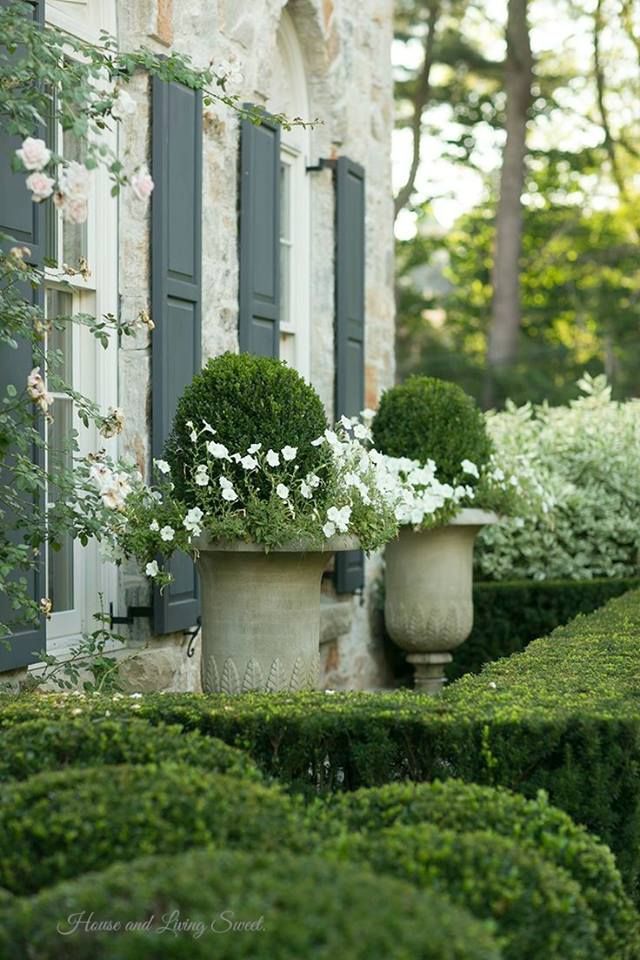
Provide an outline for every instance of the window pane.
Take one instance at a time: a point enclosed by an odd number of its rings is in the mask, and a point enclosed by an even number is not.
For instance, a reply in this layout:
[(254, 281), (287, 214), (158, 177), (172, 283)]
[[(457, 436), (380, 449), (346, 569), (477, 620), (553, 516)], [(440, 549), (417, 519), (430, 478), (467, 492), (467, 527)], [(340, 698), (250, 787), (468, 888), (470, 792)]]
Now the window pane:
[[(80, 258), (88, 256), (87, 243), (87, 223), (75, 224), (63, 220), (63, 244), (62, 259), (64, 263), (77, 268), (79, 266)], [(71, 131), (63, 131), (63, 146), (62, 153), (66, 161), (74, 161), (83, 162), (85, 158), (84, 146)]]
[[(71, 386), (73, 377), (72, 330), (72, 322), (66, 322), (62, 329), (54, 328), (49, 334), (47, 340), (47, 349), (51, 351), (60, 351), (63, 358), (62, 364), (55, 366), (55, 373)], [(71, 316), (73, 309), (73, 298), (70, 292), (49, 287), (46, 291), (46, 312), (47, 318), (52, 319), (59, 316)]]
[[(61, 550), (48, 549), (48, 596), (52, 600), (54, 613), (74, 609), (73, 577), (74, 573), (73, 554), (73, 541), (71, 535), (64, 535), (61, 539)], [(54, 479), (61, 468), (72, 469), (72, 451), (71, 447), (72, 433), (73, 403), (68, 399), (57, 399), (51, 409), (54, 417), (53, 422), (48, 424), (48, 447), (49, 471)], [(48, 494), (48, 506), (55, 511), (55, 504), (61, 495), (54, 483), (50, 483)]]

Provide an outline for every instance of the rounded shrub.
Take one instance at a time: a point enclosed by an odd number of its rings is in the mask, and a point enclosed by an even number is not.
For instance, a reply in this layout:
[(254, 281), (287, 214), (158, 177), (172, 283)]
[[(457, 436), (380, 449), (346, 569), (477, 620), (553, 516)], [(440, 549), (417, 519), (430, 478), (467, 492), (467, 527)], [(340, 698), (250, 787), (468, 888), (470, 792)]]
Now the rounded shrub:
[[(178, 402), (173, 428), (166, 447), (166, 456), (171, 468), (176, 496), (190, 504), (193, 499), (193, 481), (188, 478), (197, 464), (203, 462), (206, 444), (214, 439), (225, 445), (231, 453), (245, 454), (252, 444), (261, 443), (263, 449), (281, 450), (286, 444), (298, 448), (296, 463), (301, 476), (314, 471), (325, 456), (321, 448), (311, 446), (311, 441), (321, 435), (327, 426), (324, 407), (316, 391), (294, 370), (276, 359), (246, 354), (226, 353), (209, 361), (200, 373), (196, 375)], [(194, 426), (199, 432), (206, 422), (215, 432), (214, 436), (208, 431), (202, 432), (194, 443), (191, 438)], [(221, 473), (225, 463), (220, 460)]]
[(36, 773), (64, 768), (122, 764), (143, 764), (173, 761), (255, 781), (263, 778), (248, 755), (212, 737), (205, 736), (198, 731), (184, 732), (179, 725), (156, 724), (140, 719), (77, 719), (61, 717), (53, 719), (32, 720), (7, 728), (2, 735), (2, 753), (0, 757), (0, 781), (23, 780)]
[(446, 895), (480, 919), (494, 920), (505, 960), (604, 960), (604, 954), (597, 942), (595, 924), (577, 883), (564, 871), (547, 862), (538, 854), (492, 832), (454, 832), (430, 824), (410, 825), (398, 824), (382, 831), (363, 834), (350, 834), (326, 843), (324, 852), (338, 859), (366, 863), (378, 874), (389, 874)]
[[(413, 375), (404, 382), (384, 392), (372, 425), (374, 447), (393, 457), (407, 457), (424, 463), (430, 458), (436, 463), (438, 479), (443, 483), (459, 482), (463, 476), (461, 462), (467, 458), (479, 468), (487, 463), (492, 451), (484, 416), (473, 399), (456, 384), (434, 378)], [(464, 473), (464, 482), (473, 485), (474, 477)]]
[(299, 815), (299, 804), (277, 789), (180, 764), (153, 765), (99, 767), (38, 774), (25, 781), (4, 784), (0, 789), (0, 886), (16, 894), (28, 894), (62, 880), (111, 863), (149, 854), (180, 852), (192, 847), (227, 847), (272, 849), (304, 849), (309, 842)]
[[(176, 856), (145, 858), (56, 886), (21, 904), (7, 919), (4, 931), (7, 956), (36, 956), (41, 960), (147, 960), (151, 957), (175, 960), (302, 960), (308, 958), (320, 960), (500, 960), (500, 951), (485, 926), (435, 893), (423, 893), (402, 882), (347, 864), (338, 865), (315, 858), (227, 851), (194, 851)], [(122, 925), (119, 931), (86, 933), (83, 929), (64, 937), (57, 930), (69, 931), (73, 924), (66, 920), (70, 912), (100, 921), (107, 918)], [(147, 929), (126, 930), (127, 925), (148, 920)], [(186, 926), (181, 932), (175, 927), (180, 919)]]
[(329, 798), (324, 805), (332, 821), (320, 830), (339, 830), (346, 826), (349, 831), (376, 831), (398, 824), (411, 825), (430, 823), (440, 828), (463, 832), (488, 830), (517, 842), (521, 848), (537, 852), (546, 860), (567, 871), (579, 885), (596, 923), (599, 942), (609, 960), (628, 960), (640, 956), (640, 936), (638, 915), (626, 892), (612, 853), (583, 827), (575, 824), (567, 814), (549, 804), (544, 793), (533, 801), (507, 790), (449, 780), (442, 782), (415, 784), (393, 784), (377, 788), (363, 789)]

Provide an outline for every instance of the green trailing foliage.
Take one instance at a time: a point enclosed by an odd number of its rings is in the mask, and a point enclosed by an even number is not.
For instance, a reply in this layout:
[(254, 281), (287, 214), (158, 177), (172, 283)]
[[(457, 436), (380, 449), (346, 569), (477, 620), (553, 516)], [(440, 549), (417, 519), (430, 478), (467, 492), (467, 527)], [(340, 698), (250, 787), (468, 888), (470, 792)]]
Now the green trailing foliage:
[(398, 824), (378, 832), (347, 835), (326, 844), (325, 851), (336, 858), (370, 864), (377, 875), (389, 874), (446, 895), (480, 919), (494, 920), (505, 960), (596, 960), (605, 956), (597, 942), (593, 918), (577, 884), (565, 871), (550, 864), (534, 851), (522, 849), (516, 842), (488, 831), (459, 832), (424, 823), (418, 825)]
[[(455, 384), (434, 378), (413, 375), (403, 383), (391, 388), (383, 393), (372, 427), (374, 446), (382, 452), (395, 457), (406, 457), (425, 463), (430, 459), (436, 462), (439, 482), (454, 484), (460, 482), (462, 475), (461, 464), (463, 460), (470, 460), (479, 470), (489, 462), (493, 450), (487, 431), (484, 416), (473, 399)], [(465, 474), (464, 483), (474, 486), (474, 477)]]
[[(253, 444), (260, 443), (265, 453), (269, 448), (278, 451), (288, 445), (298, 450), (296, 463), (302, 477), (319, 469), (325, 461), (323, 448), (311, 446), (311, 441), (322, 435), (327, 426), (324, 408), (315, 390), (294, 370), (281, 361), (261, 356), (227, 353), (208, 361), (202, 372), (196, 375), (179, 400), (172, 430), (166, 449), (176, 496), (192, 506), (197, 502), (192, 476), (198, 464), (206, 462), (206, 445), (213, 440), (225, 445), (230, 453), (238, 452), (244, 456)], [(199, 432), (206, 422), (214, 432), (206, 431), (199, 434), (195, 442), (190, 438), (195, 428)], [(219, 458), (219, 475), (223, 475), (226, 461)], [(238, 494), (249, 493), (237, 483)], [(265, 486), (262, 492), (265, 496), (271, 491)], [(213, 475), (212, 482), (217, 484), (219, 478)]]
[[(455, 650), (453, 660), (446, 670), (448, 680), (452, 681), (467, 673), (477, 673), (485, 664), (521, 651), (533, 640), (546, 635), (581, 613), (590, 613), (611, 599), (639, 586), (640, 580), (630, 579), (612, 579), (541, 581), (522, 580), (512, 581), (481, 581), (473, 584), (474, 624), (470, 637)], [(396, 659), (398, 672), (407, 673), (405, 658), (399, 655)]]
[(101, 719), (87, 724), (81, 717), (26, 721), (3, 732), (0, 762), (0, 781), (24, 780), (36, 773), (74, 767), (96, 767), (100, 765), (133, 764), (137, 765), (172, 761), (200, 767), (209, 772), (222, 773), (250, 780), (261, 780), (261, 774), (247, 755), (215, 738), (203, 736), (199, 731), (184, 732), (178, 725), (152, 724), (145, 720)]
[[(145, 960), (152, 956), (175, 960), (209, 960), (218, 956), (230, 960), (333, 960), (501, 960), (501, 953), (488, 928), (435, 892), (422, 892), (392, 877), (376, 876), (363, 867), (289, 855), (227, 851), (193, 851), (177, 856), (144, 858), (127, 864), (116, 864), (105, 870), (47, 890), (32, 898), (18, 901), (0, 924), (0, 951), (4, 945), (4, 956), (35, 956), (42, 960)], [(126, 923), (152, 918), (147, 929), (62, 936), (56, 930), (73, 905), (73, 911)], [(191, 930), (173, 933), (170, 925), (161, 933), (163, 915), (173, 912), (194, 924)], [(254, 924), (243, 930), (229, 928), (232, 922)]]
[(310, 805), (309, 818), (319, 832), (328, 835), (342, 831), (371, 833), (397, 825), (416, 826), (427, 823), (439, 829), (461, 832), (486, 830), (516, 842), (523, 851), (531, 851), (570, 875), (579, 886), (595, 922), (599, 952), (610, 960), (631, 960), (640, 954), (640, 934), (638, 916), (626, 892), (612, 853), (583, 827), (575, 824), (566, 813), (550, 805), (544, 793), (532, 801), (508, 791), (450, 780), (423, 784), (399, 783), (335, 795)]
[(42, 888), (118, 861), (156, 853), (175, 853), (196, 847), (233, 847), (269, 851), (297, 849), (307, 844), (297, 803), (275, 787), (266, 786), (180, 764), (155, 764), (136, 766), (109, 766), (36, 774), (25, 781), (5, 784), (0, 789), (0, 885), (16, 894), (30, 894)]

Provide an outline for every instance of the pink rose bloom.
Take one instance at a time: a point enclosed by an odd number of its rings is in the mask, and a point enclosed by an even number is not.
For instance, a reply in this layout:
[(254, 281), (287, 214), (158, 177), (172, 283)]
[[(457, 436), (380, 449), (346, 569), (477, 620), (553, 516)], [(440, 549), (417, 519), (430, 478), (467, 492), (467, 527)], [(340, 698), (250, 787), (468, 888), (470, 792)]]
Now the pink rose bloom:
[(66, 165), (60, 177), (60, 191), (72, 199), (88, 199), (90, 183), (90, 175), (88, 169), (82, 164), (76, 161), (74, 161)]
[(51, 196), (55, 181), (51, 178), (41, 171), (35, 171), (26, 178), (26, 186), (33, 193), (32, 200), (35, 202), (40, 202)]
[(58, 192), (54, 195), (53, 200), (55, 206), (61, 213), (64, 220), (74, 224), (80, 224), (86, 222), (88, 215), (88, 203), (86, 199), (81, 197), (77, 198)]
[(146, 167), (142, 167), (139, 171), (134, 174), (131, 179), (131, 186), (134, 193), (137, 198), (142, 201), (148, 201), (154, 188), (154, 183)]
[(23, 142), (21, 148), (15, 151), (17, 155), (27, 170), (33, 170), (38, 171), (46, 167), (49, 162), (51, 157), (51, 153), (42, 139), (28, 137)]

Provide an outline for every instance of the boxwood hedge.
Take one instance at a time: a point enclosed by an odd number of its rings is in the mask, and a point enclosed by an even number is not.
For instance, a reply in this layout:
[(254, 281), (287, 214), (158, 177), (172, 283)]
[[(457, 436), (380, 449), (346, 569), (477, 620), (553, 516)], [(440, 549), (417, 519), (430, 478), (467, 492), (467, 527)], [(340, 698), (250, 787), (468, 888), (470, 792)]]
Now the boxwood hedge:
[(640, 956), (640, 936), (638, 915), (627, 895), (611, 852), (582, 827), (577, 825), (562, 811), (550, 805), (544, 793), (532, 801), (509, 791), (451, 780), (422, 784), (393, 784), (376, 788), (366, 788), (346, 794), (335, 794), (310, 806), (309, 818), (322, 833), (338, 832), (345, 828), (350, 831), (376, 831), (396, 824), (415, 825), (423, 823), (462, 832), (487, 830), (513, 840), (522, 848), (537, 852), (549, 862), (567, 871), (578, 884), (596, 922), (599, 943), (610, 960), (628, 960)]
[(59, 717), (54, 720), (44, 719), (28, 721), (5, 730), (2, 735), (2, 753), (0, 757), (0, 781), (25, 779), (35, 773), (67, 767), (84, 767), (105, 764), (142, 764), (169, 760), (202, 767), (206, 770), (256, 780), (262, 779), (260, 772), (248, 755), (212, 737), (205, 736), (198, 731), (183, 732), (179, 725), (152, 724), (144, 720), (97, 718), (89, 722), (73, 718)]
[(180, 852), (194, 846), (251, 848), (255, 846), (268, 851), (282, 848), (303, 849), (309, 842), (298, 814), (299, 804), (278, 789), (180, 764), (135, 766), (108, 766), (37, 774), (22, 782), (5, 783), (0, 789), (0, 885), (16, 894), (28, 894), (54, 883), (112, 863), (154, 853)]
[[(18, 902), (0, 925), (0, 954), (9, 957), (36, 957), (40, 960), (147, 960), (151, 957), (175, 960), (291, 960), (384, 960), (501, 960), (500, 952), (487, 927), (435, 893), (420, 892), (408, 884), (389, 877), (376, 877), (365, 868), (285, 854), (193, 851), (179, 856), (145, 858), (68, 882)], [(123, 925), (121, 931), (88, 933), (82, 927), (75, 935), (63, 936), (57, 932), (70, 913), (92, 915), (95, 923), (108, 918)], [(126, 924), (149, 920), (147, 929), (126, 930)], [(172, 932), (178, 919), (192, 923), (190, 929)], [(254, 929), (229, 929), (233, 923), (254, 923)]]
[(553, 803), (602, 838), (615, 853), (629, 891), (637, 895), (640, 875), (640, 672), (637, 667), (640, 630), (640, 590), (615, 599), (590, 616), (580, 616), (548, 637), (534, 641), (521, 653), (488, 666), (480, 675), (461, 678), (436, 700), (407, 691), (384, 694), (255, 694), (238, 697), (175, 694), (149, 695), (140, 700), (50, 695), (0, 699), (0, 729), (28, 719), (60, 716), (81, 709), (86, 720), (102, 716), (141, 716), (153, 722), (179, 723), (186, 729), (197, 729), (247, 751), (262, 769), (294, 787), (311, 792), (352, 789), (406, 779), (421, 781), (453, 778), (493, 785), (502, 785), (534, 798), (543, 787)]
[(505, 960), (605, 960), (605, 954), (597, 940), (595, 923), (578, 885), (565, 871), (552, 865), (530, 849), (523, 849), (515, 842), (488, 831), (458, 832), (423, 823), (419, 825), (398, 824), (378, 832), (348, 834), (325, 843), (325, 854), (344, 860), (368, 863), (379, 874), (389, 874), (447, 895), (480, 919), (494, 919)]

